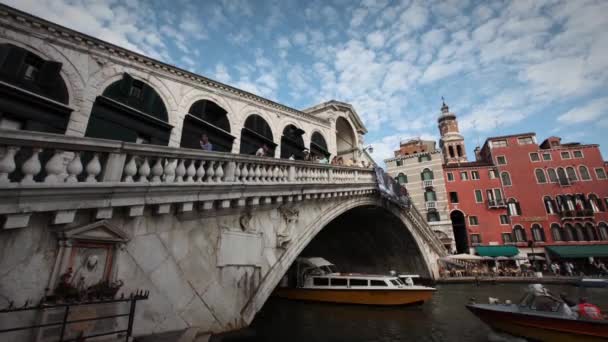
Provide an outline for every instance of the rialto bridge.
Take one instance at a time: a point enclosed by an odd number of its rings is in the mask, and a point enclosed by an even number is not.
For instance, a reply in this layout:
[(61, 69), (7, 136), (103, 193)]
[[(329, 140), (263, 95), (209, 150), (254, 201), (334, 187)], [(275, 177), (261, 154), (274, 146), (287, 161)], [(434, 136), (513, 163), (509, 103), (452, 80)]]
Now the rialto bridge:
[[(339, 155), (356, 160), (367, 157), (361, 143), (365, 128), (352, 106), (332, 100), (302, 112), (171, 66), (0, 5), (0, 255), (0, 308), (55, 295), (60, 283), (83, 289), (101, 284), (120, 285), (120, 293), (142, 288), (150, 291), (149, 298), (136, 306), (135, 335), (198, 327), (201, 331), (223, 332), (248, 325), (298, 255), (322, 255), (348, 270), (386, 272), (391, 269), (418, 273), (432, 279), (437, 273), (435, 260), (445, 252), (441, 244), (414, 207), (401, 207), (381, 196), (373, 168), (337, 166), (300, 161), (303, 147), (318, 155)], [(39, 322), (41, 315), (0, 318), (0, 330), (23, 321)], [(205, 132), (215, 147), (213, 152), (198, 149), (198, 137)], [(257, 157), (251, 154), (264, 143), (273, 151), (270, 157)], [(33, 337), (20, 333), (17, 340), (29, 340)]]

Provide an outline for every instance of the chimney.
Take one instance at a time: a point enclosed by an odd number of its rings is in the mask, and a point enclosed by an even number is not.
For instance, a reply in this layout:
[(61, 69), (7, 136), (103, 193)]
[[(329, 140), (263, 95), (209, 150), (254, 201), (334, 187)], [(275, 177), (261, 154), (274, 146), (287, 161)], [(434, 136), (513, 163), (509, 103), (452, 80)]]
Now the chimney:
[(476, 146), (476, 148), (474, 150), (476, 161), (481, 161), (481, 156), (480, 151), (481, 153), (481, 148), (478, 146)]

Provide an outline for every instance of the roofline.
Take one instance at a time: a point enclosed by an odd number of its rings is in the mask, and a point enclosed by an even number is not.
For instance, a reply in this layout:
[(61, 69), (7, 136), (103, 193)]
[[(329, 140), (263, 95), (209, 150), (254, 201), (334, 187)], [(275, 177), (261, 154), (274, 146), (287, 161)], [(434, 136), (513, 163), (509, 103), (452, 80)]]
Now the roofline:
[(302, 110), (303, 112), (308, 114), (319, 111), (324, 108), (333, 106), (338, 107), (342, 107), (347, 109), (353, 113), (356, 124), (361, 127), (362, 133), (367, 133), (368, 131), (357, 112), (351, 104), (335, 100), (331, 100), (324, 102)]
[(512, 134), (508, 135), (491, 137), (486, 138), (486, 142), (487, 141), (498, 139), (502, 139), (507, 138), (520, 136), (524, 135), (528, 136), (529, 135), (536, 136), (536, 133), (534, 132), (528, 132), (526, 133)]
[(24, 21), (29, 20), (43, 26), (51, 32), (62, 31), (60, 35), (63, 39), (67, 39), (77, 37), (78, 41), (86, 43), (90, 47), (95, 47), (102, 51), (105, 50), (119, 55), (124, 54), (126, 58), (171, 72), (178, 75), (203, 84), (231, 92), (264, 104), (295, 114), (303, 116), (314, 121), (318, 121), (327, 124), (326, 120), (288, 106), (263, 97), (209, 78), (152, 58), (133, 51), (58, 24), (39, 17), (4, 4), (0, 3), (0, 18), (13, 15), (14, 19)]

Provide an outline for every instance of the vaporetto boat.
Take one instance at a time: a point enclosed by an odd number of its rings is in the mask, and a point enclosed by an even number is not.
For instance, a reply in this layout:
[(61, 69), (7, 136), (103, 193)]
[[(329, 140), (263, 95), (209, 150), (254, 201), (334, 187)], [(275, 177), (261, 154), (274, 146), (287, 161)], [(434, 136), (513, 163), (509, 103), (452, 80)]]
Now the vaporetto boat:
[(349, 304), (380, 305), (386, 306), (393, 305), (401, 305), (420, 304), (432, 297), (435, 288), (417, 285), (412, 282), (416, 275), (405, 275), (401, 276), (391, 275), (379, 275), (355, 273), (341, 273), (337, 271), (335, 265), (322, 258), (298, 258), (296, 265), (297, 282), (295, 286), (289, 286), (287, 279), (275, 290), (274, 295), (279, 297), (298, 300)]

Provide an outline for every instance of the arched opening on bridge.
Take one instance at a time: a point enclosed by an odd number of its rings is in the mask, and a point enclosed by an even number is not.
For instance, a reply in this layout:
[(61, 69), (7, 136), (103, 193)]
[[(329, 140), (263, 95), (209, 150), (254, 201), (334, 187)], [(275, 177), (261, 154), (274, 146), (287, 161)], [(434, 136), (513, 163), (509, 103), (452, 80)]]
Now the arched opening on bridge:
[(456, 249), (457, 253), (468, 253), (468, 242), (466, 228), (464, 213), (458, 210), (455, 210), (450, 213), (450, 217), (452, 224), (453, 231), (456, 245)]
[(343, 117), (339, 117), (336, 122), (336, 138), (337, 156), (341, 156), (345, 159), (357, 159), (357, 156), (355, 156), (356, 142), (354, 130), (350, 123)]
[(207, 135), (213, 151), (226, 152), (231, 152), (233, 143), (235, 137), (230, 134), (230, 124), (227, 115), (227, 111), (214, 102), (207, 100), (201, 100), (194, 103), (190, 108), (184, 119), (180, 147), (201, 149), (200, 139), (203, 134)]
[(274, 143), (272, 131), (268, 123), (259, 115), (253, 114), (248, 116), (241, 132), (240, 154), (254, 155), (259, 148), (265, 145), (269, 148), (268, 156), (274, 156), (274, 152), (277, 145)]
[(310, 152), (313, 157), (317, 157), (321, 158), (325, 157), (329, 158), (330, 154), (328, 150), (326, 141), (322, 134), (318, 132), (314, 132), (311, 137)]
[(292, 157), (295, 159), (300, 160), (304, 158), (304, 154), (303, 152), (306, 148), (304, 144), (303, 137), (304, 131), (296, 126), (290, 124), (285, 127), (282, 134), (281, 141), (281, 151), (280, 158), (287, 159)]
[(322, 257), (335, 264), (341, 272), (355, 272), (381, 274), (387, 274), (392, 270), (403, 273), (411, 273), (418, 274), (423, 278), (430, 278), (430, 274), (421, 252), (408, 227), (396, 216), (384, 208), (375, 206), (362, 206), (347, 211), (330, 222), (319, 232), (301, 253), (299, 257)]
[(168, 145), (170, 134), (172, 127), (168, 122), (168, 116), (166, 108), (159, 94), (149, 85), (124, 73), (122, 79), (113, 83), (105, 89), (102, 95), (97, 97), (93, 106), (85, 135), (89, 137), (159, 145)]

